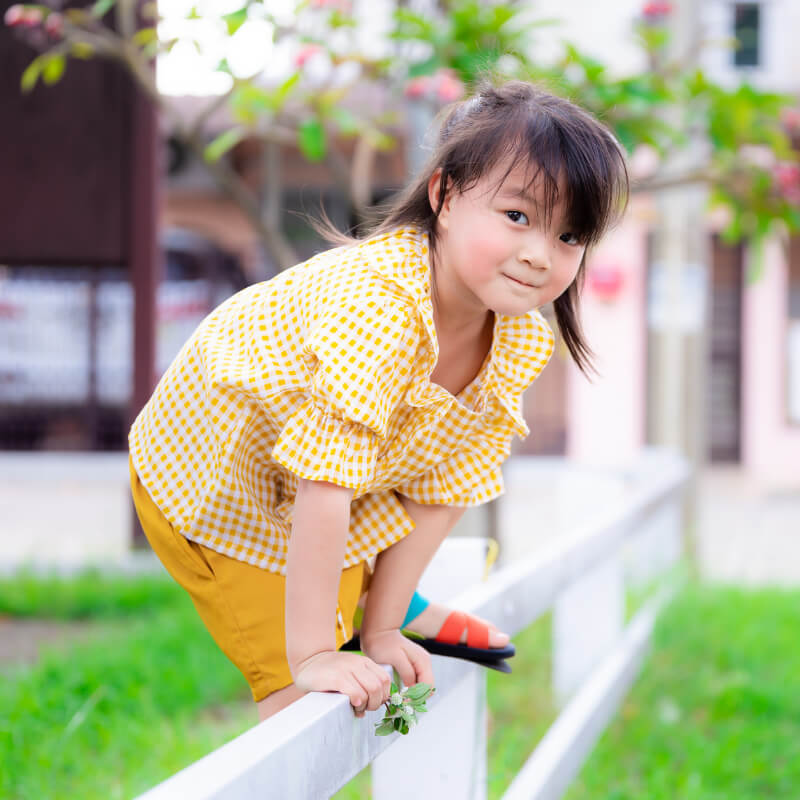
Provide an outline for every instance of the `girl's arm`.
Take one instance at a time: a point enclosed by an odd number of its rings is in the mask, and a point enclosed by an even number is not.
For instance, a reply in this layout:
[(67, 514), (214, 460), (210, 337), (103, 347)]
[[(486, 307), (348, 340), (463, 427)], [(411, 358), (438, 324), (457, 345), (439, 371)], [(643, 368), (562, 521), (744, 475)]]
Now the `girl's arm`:
[(296, 667), (317, 653), (336, 650), (335, 627), (332, 623), (335, 617), (339, 585), (349, 527), (350, 509), (353, 490), (330, 483), (300, 479), (298, 485), (294, 506), (292, 530), (288, 548), (286, 588), (286, 637), (287, 657), (293, 676)]
[(305, 691), (336, 691), (347, 695), (358, 716), (363, 716), (366, 710), (375, 710), (389, 697), (391, 681), (385, 671), (370, 658), (353, 653), (336, 651), (335, 626), (335, 611), (349, 525), (350, 504), (352, 491), (330, 483), (301, 480), (298, 486), (287, 563), (286, 596), (286, 637), (287, 657), (295, 686)]
[(294, 517), (288, 555), (286, 589), (286, 642), (289, 665), (296, 687), (306, 691), (335, 691), (347, 694), (358, 715), (363, 716), (364, 711), (377, 709), (389, 696), (391, 680), (378, 663), (393, 665), (408, 686), (417, 682), (434, 683), (429, 653), (394, 630), (396, 637), (383, 637), (375, 653), (381, 657), (379, 663), (369, 657), (350, 652), (337, 652), (335, 637), (335, 609), (349, 526), (351, 491), (330, 483), (300, 480), (294, 506)]
[(464, 508), (419, 504), (402, 495), (398, 495), (406, 511), (415, 523), (415, 530), (378, 555), (370, 585), (361, 632), (361, 640), (368, 655), (380, 661), (380, 651), (375, 647), (370, 653), (370, 645), (376, 645), (378, 639), (388, 632), (399, 634), (399, 630), (420, 577), (441, 543), (464, 512)]

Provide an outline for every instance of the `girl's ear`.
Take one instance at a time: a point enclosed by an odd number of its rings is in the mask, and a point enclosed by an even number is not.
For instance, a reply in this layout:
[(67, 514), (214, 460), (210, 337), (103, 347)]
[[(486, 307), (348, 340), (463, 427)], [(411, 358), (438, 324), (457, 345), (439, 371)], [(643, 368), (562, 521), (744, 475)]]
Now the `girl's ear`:
[[(439, 204), (441, 200), (441, 186), (442, 168), (437, 168), (430, 177), (428, 183), (428, 194), (429, 202), (433, 211), (436, 212), (439, 208)], [(441, 209), (437, 218), (437, 222), (441, 227), (446, 228), (448, 220), (450, 192), (447, 191)], [(448, 190), (450, 182), (448, 180)]]

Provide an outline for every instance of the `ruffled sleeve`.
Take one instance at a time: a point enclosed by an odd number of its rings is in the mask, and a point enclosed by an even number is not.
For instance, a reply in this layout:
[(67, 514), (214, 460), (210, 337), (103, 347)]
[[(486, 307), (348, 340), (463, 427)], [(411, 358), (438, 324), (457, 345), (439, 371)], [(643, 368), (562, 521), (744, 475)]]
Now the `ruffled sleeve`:
[(477, 436), (470, 447), (460, 450), (419, 477), (397, 488), (398, 492), (419, 503), (429, 505), (438, 504), (462, 507), (471, 507), (485, 503), (503, 494), (504, 488), (501, 466), (510, 452), (511, 432), (504, 436)]
[(356, 490), (367, 491), (374, 475), (376, 462), (383, 445), (391, 417), (408, 388), (418, 342), (418, 325), (407, 309), (390, 297), (366, 297), (325, 312), (310, 329), (303, 351), (311, 378), (308, 398), (293, 411), (280, 433), (272, 451), (273, 459), (301, 478), (327, 481)]

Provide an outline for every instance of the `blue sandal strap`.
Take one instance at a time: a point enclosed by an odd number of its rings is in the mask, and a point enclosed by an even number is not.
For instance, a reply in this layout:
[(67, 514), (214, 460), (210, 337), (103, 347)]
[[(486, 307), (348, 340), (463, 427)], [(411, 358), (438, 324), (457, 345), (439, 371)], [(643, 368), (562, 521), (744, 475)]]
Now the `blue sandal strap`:
[(415, 591), (404, 619), (401, 625), (401, 629), (406, 627), (409, 623), (422, 613), (426, 609), (431, 602)]

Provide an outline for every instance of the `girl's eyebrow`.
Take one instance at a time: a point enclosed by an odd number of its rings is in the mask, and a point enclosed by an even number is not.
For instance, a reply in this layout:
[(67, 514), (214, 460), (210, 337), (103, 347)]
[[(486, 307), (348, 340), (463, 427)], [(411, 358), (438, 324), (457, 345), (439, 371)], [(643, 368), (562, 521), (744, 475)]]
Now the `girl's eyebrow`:
[(527, 192), (526, 192), (524, 187), (519, 187), (513, 186), (511, 187), (503, 187), (499, 193), (501, 197), (514, 198), (519, 198), (533, 205), (536, 205), (536, 198)]

